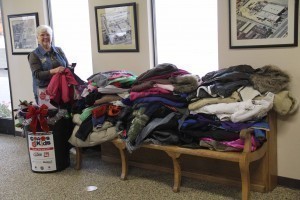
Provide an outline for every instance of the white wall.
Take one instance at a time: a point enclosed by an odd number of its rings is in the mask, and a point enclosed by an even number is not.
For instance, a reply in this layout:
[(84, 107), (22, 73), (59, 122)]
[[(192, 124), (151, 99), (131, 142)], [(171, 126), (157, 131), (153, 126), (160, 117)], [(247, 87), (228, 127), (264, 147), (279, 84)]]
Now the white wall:
[[(151, 27), (151, 19), (150, 0), (134, 0), (130, 1), (118, 0), (89, 0), (90, 19), (91, 27), (91, 35), (92, 51), (93, 69), (94, 73), (110, 70), (127, 70), (132, 72), (138, 75), (153, 67), (152, 45), (152, 41), (150, 40), (152, 32)], [(140, 52), (110, 53), (99, 53), (98, 50), (97, 43), (95, 11), (95, 6), (111, 5), (116, 4), (128, 3), (131, 2), (136, 2), (137, 6), (137, 21), (139, 46)]]
[[(248, 49), (229, 49), (229, 12), (228, 1), (218, 1), (219, 23), (219, 41), (219, 58), (220, 68), (227, 67), (238, 64), (248, 64), (254, 67), (261, 67), (267, 64), (274, 64), (291, 74), (292, 80), (290, 90), (299, 101), (300, 98), (300, 91), (295, 88), (300, 88), (300, 71), (297, 64), (300, 63), (300, 47), (276, 48)], [(135, 0), (137, 3), (140, 52), (132, 53), (98, 53), (97, 46), (96, 28), (94, 7), (103, 5), (123, 3), (127, 3), (127, 1), (117, 0), (89, 0), (91, 39), (92, 47), (93, 73), (102, 71), (118, 69), (123, 69), (131, 71), (138, 75), (147, 70), (153, 66), (152, 46), (151, 35), (150, 6), (150, 0)], [(11, 53), (7, 15), (30, 12), (39, 12), (40, 24), (47, 22), (44, 16), (46, 14), (44, 1), (36, 0), (3, 0), (4, 19), (6, 34), (7, 49), (12, 86), (13, 103), (15, 108), (18, 104), (19, 99), (26, 100), (33, 99), (31, 88), (31, 72), (25, 55), (12, 55)], [(297, 130), (300, 130), (300, 115), (299, 112), (294, 115), (286, 118), (278, 118), (278, 175), (284, 177), (296, 179), (300, 180), (300, 161), (299, 157), (300, 149), (300, 135)]]
[[(219, 37), (219, 58), (220, 68), (228, 67), (239, 64), (248, 64), (255, 68), (270, 64), (276, 65), (288, 73), (292, 78), (290, 90), (297, 100), (300, 100), (300, 72), (299, 68), (300, 58), (300, 47), (271, 48), (251, 49), (229, 49), (229, 8), (228, 1), (218, 1), (219, 25)], [(278, 130), (277, 134), (278, 150), (278, 175), (284, 177), (300, 179), (300, 161), (299, 157), (300, 149), (300, 136), (299, 132), (300, 128), (300, 113), (298, 112), (293, 115), (284, 118), (282, 117), (278, 117)]]

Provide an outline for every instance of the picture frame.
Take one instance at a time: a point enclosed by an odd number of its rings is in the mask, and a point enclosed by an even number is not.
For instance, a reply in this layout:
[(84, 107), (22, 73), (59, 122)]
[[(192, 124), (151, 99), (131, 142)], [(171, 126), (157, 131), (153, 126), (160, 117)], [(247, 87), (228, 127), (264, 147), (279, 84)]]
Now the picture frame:
[(9, 28), (11, 41), (12, 53), (14, 55), (25, 55), (29, 53), (35, 49), (38, 45), (36, 34), (36, 29), (39, 24), (39, 22), (38, 13), (24, 13), (26, 14), (22, 14), (8, 15)]
[(96, 6), (95, 8), (96, 24), (97, 34), (98, 52), (139, 52), (138, 34), (137, 21), (136, 7), (136, 3), (125, 3), (123, 4), (108, 5), (100, 6)]
[(298, 46), (298, 8), (299, 0), (270, 0), (266, 1), (252, 0), (245, 1), (237, 0), (229, 0), (229, 7), (230, 45), (230, 49), (241, 48), (255, 48), (278, 47), (289, 47)]

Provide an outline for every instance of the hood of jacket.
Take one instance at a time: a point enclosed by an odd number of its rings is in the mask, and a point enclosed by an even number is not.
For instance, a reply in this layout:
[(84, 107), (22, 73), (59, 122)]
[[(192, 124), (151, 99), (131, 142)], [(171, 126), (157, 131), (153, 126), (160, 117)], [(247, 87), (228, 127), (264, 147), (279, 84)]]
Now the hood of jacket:
[(290, 77), (288, 74), (276, 66), (272, 65), (266, 65), (266, 66), (256, 69), (255, 73), (251, 75), (250, 79), (253, 85), (254, 89), (255, 89), (262, 93), (271, 92), (276, 94), (277, 93), (289, 87)]
[(185, 93), (189, 93), (197, 89), (200, 84), (200, 78), (196, 75), (185, 75), (181, 76), (173, 77), (169, 78), (169, 79), (174, 86), (174, 92)]

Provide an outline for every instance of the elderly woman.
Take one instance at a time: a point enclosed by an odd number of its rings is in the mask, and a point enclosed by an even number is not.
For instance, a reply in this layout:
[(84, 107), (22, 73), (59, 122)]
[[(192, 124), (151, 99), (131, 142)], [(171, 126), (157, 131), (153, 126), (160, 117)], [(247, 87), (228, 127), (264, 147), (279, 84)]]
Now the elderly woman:
[(52, 45), (52, 30), (50, 26), (44, 25), (40, 25), (36, 30), (37, 37), (38, 41), (38, 47), (28, 55), (28, 59), (32, 73), (33, 81), (33, 91), (36, 102), (38, 103), (38, 88), (43, 88), (47, 87), (51, 79), (52, 75), (63, 72), (65, 68), (69, 65), (68, 61), (64, 53), (61, 48)]

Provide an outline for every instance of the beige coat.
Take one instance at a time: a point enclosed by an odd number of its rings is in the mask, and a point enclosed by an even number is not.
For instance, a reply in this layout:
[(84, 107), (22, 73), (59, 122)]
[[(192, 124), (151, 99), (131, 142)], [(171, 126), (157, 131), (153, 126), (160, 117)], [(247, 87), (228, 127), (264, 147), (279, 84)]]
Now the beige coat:
[(93, 129), (93, 130), (89, 135), (85, 141), (83, 141), (75, 136), (82, 122), (80, 119), (80, 114), (75, 114), (73, 117), (73, 123), (76, 124), (74, 128), (71, 136), (69, 139), (69, 143), (76, 147), (86, 147), (95, 146), (107, 141), (109, 141), (113, 139), (118, 136), (118, 133), (116, 131), (115, 126), (113, 126), (110, 122), (106, 122), (104, 123), (102, 128), (97, 130), (98, 129)]

